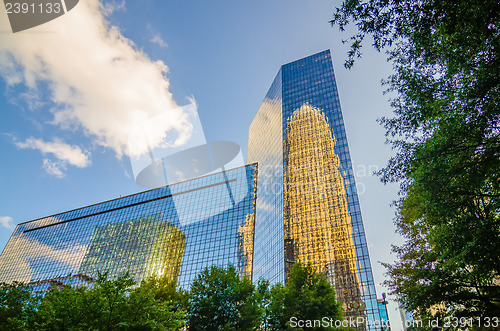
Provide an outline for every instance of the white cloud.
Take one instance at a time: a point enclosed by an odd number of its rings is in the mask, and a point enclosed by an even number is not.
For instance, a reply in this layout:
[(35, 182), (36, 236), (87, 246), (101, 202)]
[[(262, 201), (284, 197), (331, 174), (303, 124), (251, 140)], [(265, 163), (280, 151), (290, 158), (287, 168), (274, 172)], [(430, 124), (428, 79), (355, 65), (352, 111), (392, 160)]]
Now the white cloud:
[(6, 228), (12, 230), (16, 227), (15, 226), (13, 223), (13, 219), (11, 217), (7, 216), (0, 216), (0, 225), (1, 225)]
[[(91, 163), (88, 156), (88, 152), (83, 152), (81, 148), (77, 146), (67, 144), (56, 138), (51, 142), (46, 142), (40, 139), (29, 138), (24, 142), (15, 142), (16, 146), (23, 149), (35, 149), (39, 151), (44, 154), (53, 154), (57, 158), (65, 163), (82, 168), (87, 167)], [(44, 160), (44, 162), (48, 160)]]
[(114, 1), (105, 3), (106, 4), (102, 4), (102, 10), (103, 14), (107, 16), (111, 15), (114, 11), (121, 10), (125, 10), (125, 0), (123, 0), (119, 2)]
[(65, 175), (64, 170), (65, 172), (67, 168), (65, 163), (61, 162), (53, 161), (49, 159), (44, 159), (43, 162), (43, 169), (49, 174), (59, 178), (63, 178)]
[(160, 35), (155, 35), (150, 41), (157, 44), (161, 47), (163, 48), (168, 46), (166, 42), (162, 39)]
[[(120, 33), (118, 28), (110, 25), (106, 18), (112, 10), (123, 7), (124, 1), (105, 8), (96, 0), (80, 1), (76, 7), (66, 14), (52, 21), (24, 32), (0, 34), (0, 73), (10, 87), (25, 84), (31, 94), (36, 93), (40, 102), (49, 101), (53, 104), (51, 111), (53, 118), (50, 123), (63, 129), (80, 130), (96, 144), (114, 150), (118, 158), (125, 154), (138, 155), (146, 151), (126, 148), (130, 130), (139, 123), (159, 114), (167, 114), (169, 121), (148, 134), (149, 144), (154, 147), (162, 143), (167, 137), (171, 138), (170, 145), (178, 146), (190, 136), (192, 128), (187, 116), (176, 105), (169, 90), (169, 82), (166, 76), (168, 68), (162, 61), (153, 61)], [(49, 143), (35, 143), (43, 153), (50, 153), (67, 163), (78, 166), (84, 165), (88, 161), (74, 146), (57, 148)], [(9, 31), (10, 27), (5, 11), (0, 11), (0, 31)], [(57, 175), (62, 168), (46, 162), (45, 168)], [(49, 94), (44, 96), (39, 89), (40, 84), (48, 88)]]

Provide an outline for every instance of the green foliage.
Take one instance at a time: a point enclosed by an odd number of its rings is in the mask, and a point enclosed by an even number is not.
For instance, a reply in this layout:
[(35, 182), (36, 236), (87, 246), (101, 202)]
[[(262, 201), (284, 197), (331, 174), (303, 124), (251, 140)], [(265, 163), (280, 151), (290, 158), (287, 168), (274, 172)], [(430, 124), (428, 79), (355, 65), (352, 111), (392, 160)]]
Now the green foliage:
[(47, 292), (41, 301), (36, 314), (32, 323), (33, 329), (38, 330), (97, 330), (99, 325), (95, 323), (102, 321), (102, 314), (97, 296), (94, 295), (84, 287), (80, 287), (74, 289), (68, 286), (61, 288), (53, 287)]
[[(324, 316), (334, 320), (343, 320), (340, 303), (336, 301), (334, 288), (327, 280), (324, 274), (317, 274), (311, 265), (304, 266), (300, 263), (296, 263), (290, 272), (288, 280), (285, 285), (278, 284), (270, 290), (271, 300), (269, 308), (270, 312), (268, 322), (270, 330), (275, 330), (300, 329), (291, 327), (290, 321), (293, 316), (298, 320), (321, 320)], [(307, 328), (307, 329), (316, 330), (327, 330), (330, 329), (321, 327), (317, 328)]]
[(94, 330), (141, 330), (145, 331), (162, 330), (178, 330), (188, 326), (190, 330), (253, 330), (257, 329), (274, 330), (292, 329), (289, 322), (292, 317), (304, 320), (312, 320), (328, 317), (334, 320), (342, 320), (340, 304), (336, 302), (334, 289), (323, 274), (316, 274), (310, 265), (304, 266), (299, 263), (292, 268), (286, 285), (279, 284), (271, 288), (268, 281), (260, 280), (255, 287), (247, 277), (241, 278), (233, 265), (226, 268), (214, 266), (205, 269), (194, 281), (189, 292), (178, 290), (176, 282), (165, 276), (144, 279), (138, 287), (128, 274), (109, 279), (106, 274), (100, 274), (97, 280), (88, 286), (54, 286), (47, 291), (33, 294), (32, 289), (18, 283), (0, 285), (0, 330), (69, 330), (73, 331)]
[(119, 330), (122, 322), (129, 317), (126, 313), (129, 302), (128, 297), (129, 291), (134, 282), (127, 274), (114, 279), (107, 279), (107, 274), (100, 274), (98, 278), (91, 288), (87, 288), (83, 286), (74, 288), (70, 286), (58, 287), (53, 287), (45, 294), (38, 308), (38, 312), (35, 319), (35, 328), (38, 330)]
[(268, 281), (260, 279), (256, 286), (255, 295), (257, 302), (259, 306), (259, 314), (260, 318), (259, 320), (259, 324), (261, 328), (266, 329), (269, 327), (269, 323), (271, 318), (271, 311), (272, 295)]
[(106, 274), (101, 274), (95, 282), (89, 287), (84, 286), (72, 287), (68, 285), (61, 287), (54, 286), (44, 293), (32, 294), (32, 289), (17, 283), (11, 285), (1, 284), (0, 289), (0, 330), (101, 330), (105, 331), (118, 330), (177, 330), (184, 326), (185, 312), (178, 304), (183, 293), (176, 291), (175, 283), (165, 278), (152, 278), (144, 280), (140, 285), (134, 288), (135, 282), (128, 274), (112, 279), (108, 279)]
[(168, 277), (163, 276), (161, 277), (153, 277), (143, 280), (138, 288), (134, 289), (130, 294), (128, 308), (126, 312), (128, 316), (127, 321), (127, 330), (175, 330), (179, 329), (185, 325), (186, 295), (183, 291), (178, 291), (176, 281), (172, 280)]
[(191, 286), (189, 297), (188, 322), (190, 330), (251, 330), (255, 329), (259, 326), (260, 312), (259, 306), (256, 299), (255, 289), (250, 279), (246, 278), (240, 278), (234, 266), (224, 268), (215, 266), (206, 269), (196, 278)]
[(35, 312), (35, 308), (38, 301), (37, 296), (33, 294), (28, 287), (20, 283), (15, 282), (11, 284), (6, 284), (4, 283), (0, 284), (0, 330), (30, 330), (29, 323)]
[(95, 301), (99, 302), (99, 306), (101, 307), (101, 316), (100, 323), (104, 330), (116, 330), (123, 320), (127, 320), (129, 316), (126, 315), (128, 303), (128, 295), (130, 292), (130, 287), (135, 284), (134, 280), (127, 274), (118, 277), (114, 279), (108, 279), (106, 274), (100, 274), (90, 293), (95, 294)]
[(385, 264), (392, 279), (386, 283), (400, 298), (407, 308), (426, 315), (430, 307), (440, 316), (500, 316), (500, 107), (499, 102), (500, 60), (498, 54), (500, 43), (500, 3), (495, 0), (449, 1), (433, 0), (371, 0), (367, 1), (347, 0), (337, 10), (332, 21), (343, 30), (353, 22), (359, 31), (351, 38), (351, 50), (345, 65), (351, 67), (355, 58), (361, 56), (361, 45), (367, 35), (372, 35), (375, 49), (386, 49), (395, 72), (385, 83), (389, 91), (396, 92), (397, 96), (392, 101), (395, 117), (381, 119), (391, 143), (398, 152), (380, 174), (384, 182), (401, 182), (401, 198), (397, 203), (396, 227), (406, 240), (403, 246), (393, 248), (399, 259), (394, 265)]

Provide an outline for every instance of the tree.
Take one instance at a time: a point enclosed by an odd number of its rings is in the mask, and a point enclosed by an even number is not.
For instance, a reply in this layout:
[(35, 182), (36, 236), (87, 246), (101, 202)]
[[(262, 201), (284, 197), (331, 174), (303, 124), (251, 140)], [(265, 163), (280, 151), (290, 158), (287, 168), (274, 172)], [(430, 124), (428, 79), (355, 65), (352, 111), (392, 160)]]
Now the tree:
[(256, 286), (256, 290), (255, 294), (256, 298), (259, 308), (259, 317), (260, 315), (259, 322), (260, 328), (264, 330), (268, 330), (270, 325), (271, 317), (272, 319), (271, 313), (271, 309), (272, 297), (269, 280), (260, 279)]
[(139, 287), (131, 291), (130, 295), (128, 299), (126, 323), (123, 323), (123, 329), (134, 330), (177, 330), (185, 326), (185, 314), (187, 301), (185, 292), (177, 290), (177, 282), (166, 275), (158, 277), (154, 276), (142, 281)]
[(35, 313), (35, 309), (38, 301), (38, 296), (32, 293), (28, 287), (21, 283), (15, 282), (11, 284), (1, 283), (0, 286), (0, 330), (30, 330), (30, 320)]
[(103, 316), (100, 298), (90, 291), (85, 287), (72, 288), (68, 285), (61, 288), (55, 286), (48, 290), (43, 296), (37, 308), (37, 313), (31, 321), (32, 329), (37, 330), (98, 330), (103, 320)]
[(234, 266), (230, 266), (226, 268), (215, 266), (206, 269), (201, 273), (197, 277), (192, 283), (189, 295), (188, 324), (190, 330), (254, 330), (259, 326), (260, 312), (258, 304), (255, 295), (255, 289), (250, 279), (245, 277), (240, 278)]
[(127, 310), (128, 296), (131, 287), (135, 282), (128, 274), (120, 276), (114, 279), (108, 279), (107, 273), (102, 273), (94, 283), (88, 286), (78, 286), (74, 287), (67, 285), (62, 287), (54, 286), (44, 294), (38, 307), (34, 322), (34, 329), (41, 330), (118, 330), (123, 322), (128, 318)]
[(356, 25), (357, 31), (350, 39), (351, 46), (345, 66), (351, 68), (356, 57), (361, 57), (361, 47), (366, 36), (371, 34), (376, 50), (386, 50), (395, 72), (385, 83), (389, 90), (398, 94), (391, 102), (395, 117), (381, 119), (390, 142), (398, 152), (380, 173), (383, 182), (400, 182), (400, 198), (397, 202), (396, 225), (399, 233), (407, 240), (402, 246), (392, 248), (399, 258), (395, 264), (386, 264), (391, 279), (386, 283), (409, 310), (415, 310), (424, 315), (431, 310), (443, 316), (500, 316), (500, 109), (499, 102), (500, 62), (499, 55), (500, 3), (494, 0), (447, 1), (434, 0), (347, 0), (337, 9), (331, 22), (342, 30), (352, 23)]
[(37, 312), (31, 322), (31, 329), (38, 330), (101, 330), (105, 331), (116, 330), (173, 330), (181, 328), (184, 324), (184, 311), (180, 308), (175, 308), (173, 300), (178, 298), (176, 289), (168, 279), (154, 277), (143, 280), (139, 286), (135, 287), (135, 281), (127, 274), (111, 279), (105, 273), (99, 275), (98, 279), (88, 287), (84, 286), (73, 287), (66, 285), (61, 288), (54, 286), (43, 297), (37, 307)]
[[(342, 311), (340, 303), (336, 300), (334, 287), (327, 280), (325, 275), (316, 273), (313, 267), (309, 264), (304, 266), (300, 262), (294, 264), (289, 274), (289, 277), (285, 285), (279, 284), (275, 285), (271, 290), (271, 296), (269, 326), (271, 330), (278, 330), (297, 329), (292, 323), (292, 316), (297, 320), (307, 321), (321, 320), (325, 317), (332, 321), (343, 320)], [(307, 329), (316, 330), (326, 330), (333, 329), (338, 330), (339, 328), (321, 325), (308, 327), (304, 325)]]

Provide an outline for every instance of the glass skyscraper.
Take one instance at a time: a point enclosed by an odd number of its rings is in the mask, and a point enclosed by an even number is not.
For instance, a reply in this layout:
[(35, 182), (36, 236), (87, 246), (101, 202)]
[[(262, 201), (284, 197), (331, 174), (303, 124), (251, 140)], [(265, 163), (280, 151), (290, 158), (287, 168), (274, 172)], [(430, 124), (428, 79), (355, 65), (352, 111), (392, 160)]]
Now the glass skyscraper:
[(373, 278), (347, 141), (330, 52), (327, 50), (282, 66), (272, 84), (249, 129), (247, 161), (259, 163), (258, 191), (255, 229), (253, 279), (263, 278), (275, 283), (284, 281), (293, 262), (311, 263), (317, 271), (324, 273), (336, 289), (337, 297), (342, 303), (345, 318), (363, 317), (369, 321), (367, 325), (360, 325), (359, 329), (371, 328), (370, 323), (380, 320)]
[(380, 313), (380, 320), (381, 330), (386, 331), (391, 331), (387, 307), (388, 302), (387, 302), (385, 293), (382, 293), (383, 297), (378, 299), (377, 299), (379, 311)]
[(111, 277), (127, 272), (137, 281), (149, 276), (166, 274), (177, 281), (180, 287), (187, 288), (193, 280), (205, 267), (234, 265), (242, 275), (252, 277), (257, 167), (256, 163), (209, 175), (39, 219), (18, 224), (0, 257), (0, 282), (19, 281), (32, 284), (62, 284), (95, 279), (99, 272), (107, 271)]

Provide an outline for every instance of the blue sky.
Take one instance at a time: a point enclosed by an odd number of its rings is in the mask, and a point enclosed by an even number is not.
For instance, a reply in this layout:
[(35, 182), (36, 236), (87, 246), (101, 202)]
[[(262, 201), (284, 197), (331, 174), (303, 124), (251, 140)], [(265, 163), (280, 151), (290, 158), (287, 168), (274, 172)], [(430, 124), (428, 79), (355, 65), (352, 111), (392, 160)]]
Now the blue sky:
[[(135, 119), (154, 115), (158, 108), (175, 111), (176, 106), (184, 106), (194, 98), (207, 140), (226, 140), (238, 142), (245, 156), (249, 125), (281, 65), (326, 49), (331, 49), (357, 185), (378, 295), (387, 290), (378, 285), (384, 280), (384, 270), (377, 261), (391, 261), (390, 246), (402, 241), (394, 232), (393, 219), (394, 211), (389, 205), (397, 196), (397, 186), (385, 186), (370, 173), (384, 166), (392, 152), (385, 142), (384, 130), (375, 122), (378, 117), (390, 115), (390, 108), (379, 82), (391, 73), (391, 66), (385, 61), (385, 57), (366, 46), (363, 57), (350, 71), (342, 67), (348, 47), (340, 41), (349, 37), (328, 25), (337, 1), (320, 0), (234, 1), (151, 1), (106, 2), (100, 6), (96, 0), (82, 0), (74, 9), (56, 20), (23, 32), (12, 34), (4, 11), (0, 15), (0, 147), (2, 154), (0, 178), (0, 247), (4, 247), (14, 227), (18, 223), (141, 191), (134, 181), (132, 168), (126, 151), (125, 130)], [(393, 326), (401, 322), (393, 304), (389, 311)], [(183, 120), (179, 117), (174, 126), (182, 131)]]

